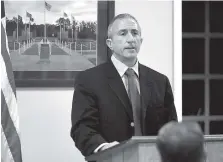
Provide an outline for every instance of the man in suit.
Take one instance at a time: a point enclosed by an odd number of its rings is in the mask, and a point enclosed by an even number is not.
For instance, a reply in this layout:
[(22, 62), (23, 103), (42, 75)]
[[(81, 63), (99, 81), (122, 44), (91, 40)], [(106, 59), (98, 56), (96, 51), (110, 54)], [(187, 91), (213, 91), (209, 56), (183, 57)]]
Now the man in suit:
[(76, 146), (84, 156), (106, 149), (115, 145), (122, 141), (128, 140), (133, 136), (142, 136), (157, 135), (159, 129), (166, 123), (172, 120), (177, 120), (176, 109), (175, 111), (174, 100), (170, 84), (168, 78), (164, 75), (157, 72), (139, 63), (137, 57), (142, 42), (140, 26), (135, 18), (129, 14), (120, 14), (113, 19), (108, 28), (108, 38), (106, 42), (108, 46), (113, 52), (112, 57), (105, 63), (90, 69), (80, 72), (75, 82), (71, 117), (72, 121), (71, 136), (74, 141)]
[(176, 122), (169, 122), (162, 127), (159, 132), (158, 135), (156, 144), (161, 157), (162, 162), (204, 162), (206, 159), (206, 152), (204, 146), (204, 137), (202, 131), (200, 127), (197, 123), (187, 122), (178, 123)]

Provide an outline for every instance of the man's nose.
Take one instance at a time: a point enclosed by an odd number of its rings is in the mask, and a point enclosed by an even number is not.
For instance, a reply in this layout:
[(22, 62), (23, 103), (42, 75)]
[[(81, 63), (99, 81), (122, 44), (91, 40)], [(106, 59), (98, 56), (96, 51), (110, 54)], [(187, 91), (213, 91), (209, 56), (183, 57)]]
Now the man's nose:
[(130, 33), (128, 33), (127, 36), (127, 42), (134, 42), (135, 39), (134, 38), (132, 34)]

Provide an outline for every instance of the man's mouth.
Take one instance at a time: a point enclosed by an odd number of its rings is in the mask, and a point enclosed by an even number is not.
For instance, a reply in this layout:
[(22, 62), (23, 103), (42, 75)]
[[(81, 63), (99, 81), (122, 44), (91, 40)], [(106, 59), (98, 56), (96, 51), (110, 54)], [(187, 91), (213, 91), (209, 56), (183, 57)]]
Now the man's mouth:
[(135, 49), (135, 47), (127, 47), (124, 49)]

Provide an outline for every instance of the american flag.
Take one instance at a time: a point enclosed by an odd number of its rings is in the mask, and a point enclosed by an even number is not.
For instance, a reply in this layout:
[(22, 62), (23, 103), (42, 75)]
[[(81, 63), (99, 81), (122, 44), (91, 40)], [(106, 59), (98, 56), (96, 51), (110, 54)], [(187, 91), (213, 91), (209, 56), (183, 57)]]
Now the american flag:
[(75, 19), (73, 15), (71, 15), (71, 20), (74, 21)]
[(49, 12), (52, 6), (46, 2), (45, 3), (45, 7)]
[(16, 89), (14, 79), (12, 65), (10, 58), (8, 44), (5, 27), (6, 27), (5, 14), (4, 1), (1, 1), (1, 55), (0, 59), (1, 73), (1, 161), (4, 162), (22, 162), (21, 145), (20, 141), (19, 128), (19, 119), (17, 107), (16, 93)]
[(18, 20), (21, 21), (22, 19), (22, 18), (19, 14), (18, 16)]
[(32, 15), (28, 12), (26, 10), (26, 17), (32, 18)]
[(64, 11), (64, 17), (68, 17), (68, 16)]

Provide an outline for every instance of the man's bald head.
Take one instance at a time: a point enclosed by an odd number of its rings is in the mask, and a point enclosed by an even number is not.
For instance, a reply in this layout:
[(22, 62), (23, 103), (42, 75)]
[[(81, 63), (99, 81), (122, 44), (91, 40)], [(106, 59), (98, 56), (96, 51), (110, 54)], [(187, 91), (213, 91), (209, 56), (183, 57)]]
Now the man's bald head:
[(178, 123), (176, 122), (170, 122), (163, 126), (160, 130), (158, 134), (157, 141), (157, 147), (160, 153), (162, 161), (165, 162), (200, 162), (204, 159), (205, 155), (204, 144), (204, 137), (202, 131), (200, 127), (197, 123), (187, 122)]

